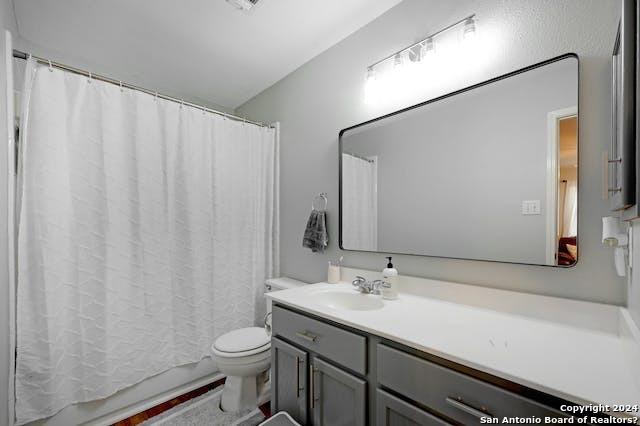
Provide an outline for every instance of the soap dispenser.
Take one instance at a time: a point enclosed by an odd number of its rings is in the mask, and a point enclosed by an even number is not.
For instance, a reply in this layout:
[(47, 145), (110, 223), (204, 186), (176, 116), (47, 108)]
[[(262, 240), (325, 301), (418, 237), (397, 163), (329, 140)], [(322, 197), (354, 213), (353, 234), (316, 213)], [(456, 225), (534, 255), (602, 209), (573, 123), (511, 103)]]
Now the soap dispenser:
[(392, 257), (386, 257), (388, 261), (386, 268), (382, 272), (383, 278), (382, 291), (382, 295), (383, 299), (394, 300), (398, 298), (398, 271), (394, 267), (392, 263)]

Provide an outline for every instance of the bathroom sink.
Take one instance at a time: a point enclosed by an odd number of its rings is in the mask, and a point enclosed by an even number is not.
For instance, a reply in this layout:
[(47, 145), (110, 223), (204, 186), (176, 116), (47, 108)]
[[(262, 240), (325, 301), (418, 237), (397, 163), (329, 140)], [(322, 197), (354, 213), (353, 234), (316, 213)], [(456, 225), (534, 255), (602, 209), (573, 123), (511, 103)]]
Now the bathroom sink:
[(362, 311), (375, 310), (382, 308), (384, 304), (379, 296), (375, 296), (361, 293), (337, 291), (325, 291), (321, 292), (318, 292), (313, 295), (315, 302), (319, 304), (333, 309)]

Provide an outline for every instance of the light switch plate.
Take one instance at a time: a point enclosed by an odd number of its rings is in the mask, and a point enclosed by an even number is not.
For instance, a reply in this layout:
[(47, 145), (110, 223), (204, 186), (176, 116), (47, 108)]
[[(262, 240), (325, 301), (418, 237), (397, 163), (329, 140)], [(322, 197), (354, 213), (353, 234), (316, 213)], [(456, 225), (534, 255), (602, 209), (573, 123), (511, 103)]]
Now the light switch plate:
[(523, 201), (522, 202), (522, 215), (540, 215), (541, 213), (541, 207), (540, 200), (525, 200)]

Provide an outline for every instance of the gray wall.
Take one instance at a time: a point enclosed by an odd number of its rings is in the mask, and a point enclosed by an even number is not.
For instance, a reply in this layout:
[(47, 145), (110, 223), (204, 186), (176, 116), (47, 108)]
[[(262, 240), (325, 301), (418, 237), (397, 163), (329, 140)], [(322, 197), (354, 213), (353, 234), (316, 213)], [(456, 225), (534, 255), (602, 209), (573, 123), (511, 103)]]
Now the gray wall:
[(9, 285), (7, 233), (7, 210), (8, 206), (7, 197), (7, 145), (6, 141), (7, 125), (13, 123), (7, 123), (6, 116), (7, 101), (6, 90), (5, 42), (5, 28), (15, 34), (15, 21), (12, 4), (9, 0), (0, 0), (0, 134), (0, 138), (3, 142), (0, 146), (0, 225), (0, 263), (0, 322), (1, 326), (0, 331), (0, 425), (8, 425), (8, 388), (9, 358), (10, 353), (9, 344)]
[[(478, 13), (480, 31), (491, 36), (491, 60), (458, 72), (458, 81), (415, 92), (415, 98), (428, 99), (440, 94), (568, 52), (576, 52), (580, 57), (580, 260), (575, 267), (567, 269), (396, 255), (394, 262), (400, 273), (557, 296), (619, 304), (626, 302), (626, 281), (615, 276), (610, 251), (601, 246), (601, 217), (608, 215), (607, 205), (601, 198), (602, 152), (606, 150), (610, 139), (610, 57), (620, 12), (618, 0), (597, 0), (529, 1), (525, 0), (445, 1), (406, 0), (387, 13), (317, 57), (239, 108), (238, 112), (260, 120), (280, 121), (282, 125), (281, 150), (281, 220), (282, 274), (307, 281), (320, 281), (326, 278), (326, 260), (345, 254), (345, 265), (366, 269), (383, 269), (383, 254), (340, 252), (337, 245), (338, 146), (337, 137), (339, 130), (396, 109), (399, 104), (371, 107), (364, 103), (364, 73), (367, 66), (390, 53), (470, 13)], [(328, 225), (330, 229), (330, 248), (325, 255), (313, 254), (301, 247), (301, 237), (312, 197), (323, 190), (329, 193)]]
[[(537, 264), (546, 264), (547, 215), (555, 216), (556, 212), (547, 210), (547, 113), (577, 105), (578, 62), (572, 57), (396, 116), (343, 134), (343, 148), (346, 152), (378, 157), (378, 248), (382, 251)], [(540, 200), (541, 215), (522, 215), (522, 200)]]

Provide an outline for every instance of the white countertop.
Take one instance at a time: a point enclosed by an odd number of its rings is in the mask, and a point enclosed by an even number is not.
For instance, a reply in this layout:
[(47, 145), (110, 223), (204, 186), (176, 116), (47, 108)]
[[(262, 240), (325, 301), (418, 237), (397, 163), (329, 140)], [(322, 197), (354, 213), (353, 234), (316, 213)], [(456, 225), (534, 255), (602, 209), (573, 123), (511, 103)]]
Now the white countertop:
[[(330, 308), (313, 297), (316, 292), (335, 291), (356, 293), (350, 283), (331, 284), (321, 283), (267, 294), (272, 300), (399, 343), (579, 404), (640, 404), (640, 334), (626, 309), (615, 306), (513, 292), (418, 278), (401, 277), (401, 292), (398, 300), (384, 302), (384, 306), (378, 310), (360, 311)], [(371, 295), (361, 297), (381, 297)]]

